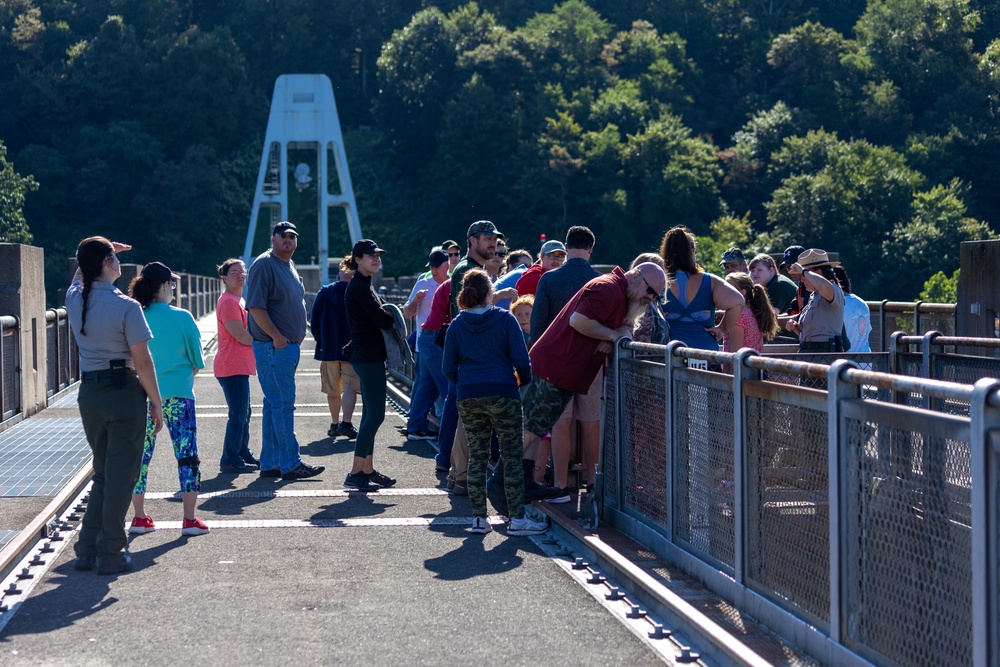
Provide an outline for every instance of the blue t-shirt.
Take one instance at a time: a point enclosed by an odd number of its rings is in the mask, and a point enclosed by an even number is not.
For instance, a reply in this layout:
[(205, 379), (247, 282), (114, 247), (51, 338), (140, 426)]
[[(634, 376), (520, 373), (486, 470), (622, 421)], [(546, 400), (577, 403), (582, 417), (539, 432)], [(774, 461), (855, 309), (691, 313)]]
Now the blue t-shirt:
[[(510, 287), (515, 287), (518, 280), (527, 269), (527, 266), (523, 265), (506, 273), (495, 283), (494, 287), (497, 292)], [(494, 306), (507, 310), (509, 310), (513, 300), (511, 299), (503, 299), (495, 302)]]

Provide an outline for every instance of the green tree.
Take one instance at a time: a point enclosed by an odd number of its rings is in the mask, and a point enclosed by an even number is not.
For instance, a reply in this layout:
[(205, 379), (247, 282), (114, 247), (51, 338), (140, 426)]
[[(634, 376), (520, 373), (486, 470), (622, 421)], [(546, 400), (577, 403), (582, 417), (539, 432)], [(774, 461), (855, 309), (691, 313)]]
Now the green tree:
[(932, 303), (957, 303), (957, 290), (961, 269), (956, 269), (950, 278), (944, 271), (939, 271), (925, 281), (919, 299), (925, 302)]
[(25, 176), (20, 175), (15, 169), (13, 163), (7, 160), (7, 148), (0, 140), (0, 241), (8, 243), (16, 243), (31, 244), (33, 237), (23, 211), (25, 200), (27, 193), (38, 189), (38, 184), (31, 175)]
[(938, 185), (927, 191), (915, 193), (912, 204), (912, 213), (909, 219), (896, 224), (883, 248), (883, 257), (894, 258), (890, 263), (880, 265), (886, 298), (911, 298), (920, 278), (939, 271), (952, 272), (960, 266), (960, 245), (962, 241), (996, 238), (985, 223), (968, 217), (963, 199), (968, 192), (961, 182), (955, 180), (947, 185)]
[(406, 171), (415, 171), (421, 159), (433, 154), (435, 146), (434, 137), (441, 122), (445, 106), (456, 90), (455, 74), (457, 55), (457, 38), (445, 15), (439, 9), (431, 7), (415, 14), (405, 29), (395, 31), (389, 41), (385, 43), (377, 62), (380, 92), (375, 104), (375, 117), (385, 130), (395, 150), (396, 156)]
[(775, 38), (767, 55), (767, 61), (777, 74), (774, 91), (785, 104), (799, 109), (810, 116), (810, 125), (814, 127), (822, 126), (828, 129), (837, 129), (845, 126), (844, 113), (850, 101), (849, 96), (856, 90), (860, 73), (854, 65), (860, 61), (855, 57), (859, 49), (856, 43), (847, 40), (838, 32), (814, 22), (807, 22)]
[(915, 129), (933, 131), (947, 128), (954, 120), (953, 114), (964, 116), (979, 97), (974, 90), (972, 74), (977, 69), (971, 36), (980, 25), (979, 15), (972, 10), (969, 0), (872, 0), (854, 28), (858, 39), (872, 61), (875, 78), (890, 80), (905, 94), (909, 107), (904, 113), (913, 113)]
[(667, 115), (647, 125), (642, 133), (628, 136), (623, 157), (623, 166), (628, 182), (630, 213), (640, 228), (639, 243), (647, 243), (663, 232), (663, 228), (678, 224), (685, 224), (696, 233), (707, 231), (709, 222), (721, 213), (718, 192), (718, 180), (721, 174), (717, 157), (718, 150), (705, 140), (692, 136), (692, 132), (677, 116)]
[[(840, 142), (833, 133), (811, 132), (804, 137), (787, 139), (783, 148), (772, 155), (770, 174), (781, 181), (765, 206), (768, 216), (769, 242), (779, 247), (795, 244), (839, 252), (846, 267), (876, 267), (882, 263), (882, 247), (871, 240), (887, 238), (896, 225), (909, 219), (914, 195), (923, 185), (924, 177), (909, 167), (903, 156), (890, 148), (874, 146), (865, 141)], [(875, 272), (869, 272), (853, 278), (859, 285), (858, 293), (885, 294), (885, 289), (875, 279)]]

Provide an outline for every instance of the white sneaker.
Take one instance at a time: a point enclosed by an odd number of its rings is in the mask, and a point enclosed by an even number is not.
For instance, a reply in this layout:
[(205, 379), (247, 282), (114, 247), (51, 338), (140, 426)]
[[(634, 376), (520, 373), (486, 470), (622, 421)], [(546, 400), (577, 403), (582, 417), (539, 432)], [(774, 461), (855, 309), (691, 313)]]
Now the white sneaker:
[(508, 535), (520, 536), (529, 535), (537, 535), (544, 534), (548, 528), (547, 523), (535, 521), (527, 517), (522, 518), (511, 518), (508, 530)]
[(487, 518), (484, 517), (474, 516), (472, 522), (471, 532), (478, 534), (485, 534), (492, 531), (492, 527)]

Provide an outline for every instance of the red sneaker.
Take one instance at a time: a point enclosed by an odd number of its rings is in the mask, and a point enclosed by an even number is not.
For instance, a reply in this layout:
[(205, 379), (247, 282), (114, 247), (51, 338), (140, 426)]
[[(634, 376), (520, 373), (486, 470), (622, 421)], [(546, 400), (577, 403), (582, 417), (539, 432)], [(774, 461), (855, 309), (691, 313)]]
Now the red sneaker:
[(155, 525), (151, 517), (147, 514), (144, 518), (135, 517), (132, 522), (129, 529), (129, 533), (136, 534), (144, 534), (155, 530)]
[(182, 523), (182, 534), (191, 536), (194, 535), (201, 535), (210, 532), (210, 528), (202, 521), (196, 517), (192, 519), (184, 519)]

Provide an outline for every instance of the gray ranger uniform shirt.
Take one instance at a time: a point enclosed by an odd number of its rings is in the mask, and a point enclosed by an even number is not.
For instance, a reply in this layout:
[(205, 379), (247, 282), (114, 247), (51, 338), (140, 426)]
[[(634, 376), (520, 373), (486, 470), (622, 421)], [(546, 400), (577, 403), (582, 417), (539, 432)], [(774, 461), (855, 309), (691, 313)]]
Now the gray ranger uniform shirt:
[(130, 346), (149, 340), (153, 337), (142, 310), (138, 302), (120, 292), (113, 284), (95, 280), (91, 285), (87, 303), (86, 335), (80, 334), (83, 306), (83, 281), (73, 282), (66, 293), (66, 308), (80, 354), (80, 371), (87, 372), (105, 370), (110, 367), (109, 361), (116, 359), (125, 359), (127, 368), (134, 368)]

